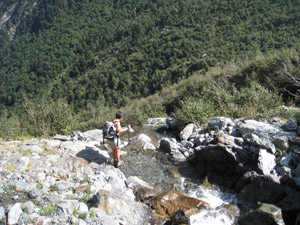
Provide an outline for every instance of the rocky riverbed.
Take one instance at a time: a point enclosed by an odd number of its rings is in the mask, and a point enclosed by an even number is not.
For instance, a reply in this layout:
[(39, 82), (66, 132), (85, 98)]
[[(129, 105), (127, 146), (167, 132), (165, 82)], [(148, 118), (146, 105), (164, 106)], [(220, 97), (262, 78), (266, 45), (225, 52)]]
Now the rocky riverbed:
[[(159, 136), (152, 135), (147, 132), (131, 135), (129, 145), (122, 152), (125, 163), (124, 168), (116, 169), (110, 165), (110, 149), (103, 147), (101, 129), (84, 132), (74, 132), (71, 137), (58, 135), (51, 139), (5, 142), (0, 143), (0, 220), (2, 224), (128, 224), (171, 224), (175, 222), (183, 224), (208, 224), (206, 217), (213, 217), (223, 212), (231, 218), (230, 220), (222, 219), (223, 224), (300, 224), (300, 193), (300, 174), (299, 157), (300, 141), (296, 134), (300, 131), (297, 123), (291, 120), (283, 122), (276, 117), (269, 121), (237, 120), (233, 121), (227, 117), (214, 118), (207, 124), (190, 124), (182, 127), (176, 119), (155, 118), (147, 121), (144, 128), (156, 130)], [(205, 191), (198, 191), (206, 185), (225, 188), (235, 192), (238, 199), (226, 204), (215, 204), (219, 201), (216, 197), (212, 202), (202, 196)], [(147, 170), (151, 172), (149, 176), (142, 171)], [(219, 191), (210, 195), (217, 197)], [(178, 188), (171, 184), (180, 184)], [(128, 137), (123, 136), (125, 142)]]

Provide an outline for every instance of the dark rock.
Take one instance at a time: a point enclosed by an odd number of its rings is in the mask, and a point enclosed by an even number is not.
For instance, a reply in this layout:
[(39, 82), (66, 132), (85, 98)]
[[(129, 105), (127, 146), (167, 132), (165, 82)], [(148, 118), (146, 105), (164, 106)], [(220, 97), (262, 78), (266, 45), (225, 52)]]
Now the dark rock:
[(280, 208), (276, 207), (275, 205), (267, 204), (262, 204), (257, 207), (258, 208), (252, 209), (242, 214), (239, 219), (238, 222), (239, 225), (254, 225), (252, 224), (259, 225), (274, 225), (281, 224), (283, 223), (283, 219), (282, 217)]
[[(247, 202), (251, 204), (255, 204), (258, 202), (273, 204), (275, 204), (282, 200), (286, 195), (283, 186), (276, 182), (270, 177), (268, 176), (251, 176), (250, 174), (250, 180), (251, 182), (242, 188), (240, 192), (238, 194), (238, 202), (241, 203)], [(246, 184), (248, 182), (246, 178), (245, 180)], [(241, 182), (239, 187), (243, 186)]]
[(185, 211), (180, 210), (175, 213), (174, 214), (164, 225), (188, 225), (190, 224), (189, 219), (189, 217), (183, 212)]
[(298, 127), (297, 123), (292, 119), (289, 119), (285, 125), (285, 127), (284, 127), (286, 131), (296, 131)]

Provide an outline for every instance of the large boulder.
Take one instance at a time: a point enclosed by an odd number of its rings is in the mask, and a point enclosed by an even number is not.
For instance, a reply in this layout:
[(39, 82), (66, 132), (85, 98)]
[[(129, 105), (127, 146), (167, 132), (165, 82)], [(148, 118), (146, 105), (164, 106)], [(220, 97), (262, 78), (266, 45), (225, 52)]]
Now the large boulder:
[(93, 129), (95, 130), (90, 130), (83, 133), (85, 137), (93, 141), (102, 142), (103, 142), (103, 137), (102, 130), (98, 129)]
[(149, 220), (152, 216), (150, 212), (145, 208), (143, 204), (123, 198), (123, 196), (117, 195), (109, 191), (103, 190), (99, 190), (94, 199), (96, 205), (98, 210), (97, 211), (98, 213), (102, 212), (104, 214), (113, 218), (117, 221), (122, 224), (130, 224), (134, 225), (145, 224), (149, 223)]
[(130, 142), (131, 147), (137, 148), (138, 149), (142, 149), (146, 150), (147, 149), (151, 149), (155, 150), (157, 148), (150, 142), (152, 142), (151, 138), (145, 134), (139, 134), (139, 135), (131, 139)]
[(236, 124), (236, 127), (242, 136), (248, 133), (252, 133), (258, 135), (259, 137), (270, 138), (271, 142), (274, 139), (278, 137), (282, 137), (286, 136), (290, 137), (292, 136), (296, 136), (296, 133), (294, 132), (290, 132), (282, 131), (280, 128), (268, 123), (256, 121), (254, 120), (246, 120)]
[(154, 210), (155, 211), (155, 215), (159, 217), (160, 218), (170, 219), (174, 214), (180, 210), (182, 210), (186, 215), (190, 216), (194, 214), (199, 213), (202, 208), (209, 208), (210, 206), (209, 204), (205, 202), (198, 199), (187, 196), (179, 192), (173, 191), (169, 192), (165, 192), (158, 195), (154, 197), (150, 200), (151, 206)]
[(282, 200), (285, 196), (285, 191), (283, 186), (269, 176), (264, 176), (260, 175), (262, 176), (257, 176), (253, 177), (250, 183), (244, 186), (240, 192), (238, 194), (238, 202), (241, 203), (246, 203), (255, 204), (258, 202), (273, 204), (275, 204)]
[(217, 144), (215, 145), (208, 145), (204, 147), (199, 151), (195, 152), (195, 155), (199, 161), (204, 161), (210, 164), (213, 164), (215, 170), (226, 172), (230, 171), (235, 172), (235, 169), (238, 163), (239, 163), (237, 158), (235, 157), (237, 156), (235, 152), (233, 152), (231, 147), (226, 145), (221, 144)]

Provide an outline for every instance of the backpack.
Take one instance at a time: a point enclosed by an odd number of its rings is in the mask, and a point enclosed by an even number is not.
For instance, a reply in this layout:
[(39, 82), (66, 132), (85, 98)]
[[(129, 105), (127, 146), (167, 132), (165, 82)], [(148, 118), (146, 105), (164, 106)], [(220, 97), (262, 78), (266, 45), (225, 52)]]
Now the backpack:
[(112, 139), (117, 136), (118, 136), (118, 133), (114, 125), (116, 123), (113, 121), (106, 121), (102, 130), (103, 136), (103, 142), (104, 144), (104, 139)]

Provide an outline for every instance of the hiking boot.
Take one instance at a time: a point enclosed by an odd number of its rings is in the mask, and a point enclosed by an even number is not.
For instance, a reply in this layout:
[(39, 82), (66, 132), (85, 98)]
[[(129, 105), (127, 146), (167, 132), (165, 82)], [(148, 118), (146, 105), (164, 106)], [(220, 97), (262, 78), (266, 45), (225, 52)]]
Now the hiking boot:
[(117, 168), (118, 168), (123, 165), (123, 161), (114, 161), (114, 167)]

